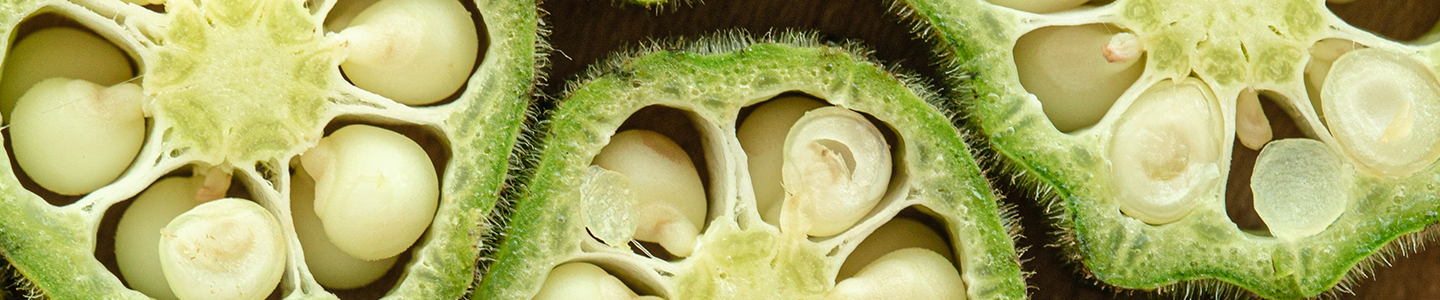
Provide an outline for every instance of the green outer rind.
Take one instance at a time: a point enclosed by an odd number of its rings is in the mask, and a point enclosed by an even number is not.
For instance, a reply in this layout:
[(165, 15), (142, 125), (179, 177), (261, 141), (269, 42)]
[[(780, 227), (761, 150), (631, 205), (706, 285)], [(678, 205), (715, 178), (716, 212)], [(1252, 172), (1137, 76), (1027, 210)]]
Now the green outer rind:
[(911, 173), (917, 185), (928, 189), (912, 191), (912, 197), (930, 198), (929, 207), (949, 219), (952, 235), (958, 237), (962, 269), (973, 297), (980, 299), (1019, 299), (1025, 297), (1025, 284), (1005, 218), (979, 169), (972, 160), (960, 132), (924, 98), (930, 94), (914, 90), (861, 55), (833, 46), (822, 46), (809, 37), (789, 35), (757, 41), (742, 34), (707, 39), (676, 46), (653, 45), (635, 53), (617, 56), (610, 64), (590, 70), (593, 76), (572, 86), (571, 92), (554, 112), (535, 174), (518, 203), (509, 229), (490, 270), (474, 293), (481, 299), (525, 299), (537, 292), (546, 274), (562, 260), (579, 253), (579, 241), (586, 236), (578, 201), (578, 192), (584, 168), (628, 115), (650, 104), (686, 108), (708, 120), (718, 120), (720, 126), (733, 126), (740, 108), (786, 92), (797, 91), (828, 99), (837, 105), (866, 112), (891, 125), (909, 141), (908, 160), (924, 159)]
[[(405, 299), (457, 299), (469, 292), (475, 281), (474, 274), (486, 236), (495, 230), (491, 212), (496, 206), (507, 172), (508, 158), (521, 130), (521, 124), (530, 101), (540, 62), (535, 53), (540, 43), (538, 13), (535, 1), (517, 0), (476, 0), (488, 31), (490, 46), (484, 53), (484, 61), (469, 82), (465, 96), (474, 99), (457, 108), (444, 124), (449, 128), (446, 134), (452, 148), (451, 158), (444, 175), (441, 206), (420, 248), (414, 252), (416, 259), (407, 266), (405, 278), (386, 298)], [(448, 205), (459, 206), (453, 209), (444, 209)]]
[(1292, 299), (1319, 296), (1344, 280), (1348, 272), (1365, 272), (1369, 262), (1391, 242), (1418, 232), (1440, 219), (1440, 167), (1433, 165), (1402, 181), (1357, 174), (1352, 204), (1324, 233), (1289, 244), (1239, 231), (1223, 210), (1196, 211), (1195, 216), (1164, 226), (1150, 226), (1121, 216), (1114, 200), (1109, 198), (1110, 176), (1091, 170), (1104, 170), (1104, 154), (1084, 145), (1093, 141), (1056, 132), (1036, 105), (1028, 104), (1008, 48), (1019, 32), (1003, 23), (1016, 24), (1015, 15), (992, 8), (980, 0), (908, 1), (895, 5), (915, 18), (917, 31), (925, 32), (938, 46), (937, 52), (946, 59), (947, 85), (972, 93), (953, 96), (970, 112), (970, 124), (988, 138), (990, 151), (1002, 158), (996, 161), (1023, 183), (1037, 190), (1038, 199), (1048, 212), (1055, 213), (1061, 236), (1058, 244), (1068, 249), (1068, 258), (1082, 262), (1090, 276), (1117, 287), (1159, 291), (1176, 284), (1210, 286), (1224, 290), (1226, 285), (1214, 285), (1214, 280), (1237, 286), (1264, 298)]
[[(516, 140), (542, 56), (536, 55), (537, 47), (541, 47), (536, 2), (520, 0), (481, 0), (477, 2), (486, 23), (490, 44), (481, 67), (470, 80), (468, 90), (455, 105), (460, 105), (446, 121), (445, 135), (450, 141), (451, 159), (445, 172), (441, 205), (430, 230), (406, 271), (404, 280), (391, 291), (389, 298), (424, 299), (452, 299), (462, 297), (473, 284), (475, 266), (480, 257), (481, 240), (493, 231), (491, 212), (495, 206), (506, 172), (507, 158)], [(0, 235), (0, 251), (32, 290), (26, 291), (58, 299), (147, 299), (144, 295), (128, 289), (95, 258), (89, 247), (94, 241), (83, 215), (77, 211), (92, 208), (54, 207), (21, 186), (10, 164), (0, 164)], [(0, 3), (0, 30), (8, 44), (16, 25), (51, 0), (17, 0)]]

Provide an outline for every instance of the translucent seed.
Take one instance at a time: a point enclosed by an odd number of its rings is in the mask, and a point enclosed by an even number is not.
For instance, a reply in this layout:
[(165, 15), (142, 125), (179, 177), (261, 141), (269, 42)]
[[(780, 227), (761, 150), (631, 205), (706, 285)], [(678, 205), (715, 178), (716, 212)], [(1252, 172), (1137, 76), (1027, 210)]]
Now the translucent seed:
[(1117, 99), (1137, 80), (1144, 70), (1143, 55), (1144, 45), (1136, 36), (1102, 24), (1090, 24), (1074, 26), (1058, 26), (1039, 28), (1024, 35), (1018, 40), (1014, 50), (1014, 58), (1022, 86), (1039, 100), (1046, 115), (1059, 131), (1069, 132), (1088, 127), (1098, 122), (1109, 110)]
[(17, 104), (9, 127), (16, 159), (21, 168), (40, 186), (57, 193), (67, 195), (83, 195), (112, 182), (128, 167), (138, 153), (145, 137), (145, 121), (141, 111), (142, 91), (138, 85), (126, 83), (107, 88), (86, 81), (58, 77), (39, 82), (24, 95)]
[(884, 255), (868, 265), (853, 277), (839, 282), (836, 287), (826, 299), (833, 300), (886, 299), (935, 299), (958, 300), (967, 299), (965, 284), (956, 268), (943, 256), (933, 251), (920, 248), (906, 248)]
[(156, 299), (177, 299), (160, 268), (159, 245), (161, 229), (176, 217), (200, 204), (203, 200), (194, 198), (205, 179), (199, 176), (192, 177), (166, 177), (156, 182), (139, 195), (125, 211), (118, 222), (115, 240), (115, 253), (118, 267), (129, 287)]
[(619, 279), (593, 264), (581, 262), (573, 262), (560, 265), (551, 270), (537, 295), (531, 299), (536, 300), (562, 300), (581, 299), (604, 300), (629, 300), (633, 299), (646, 300), (661, 300), (661, 298), (653, 296), (639, 296), (631, 290)]
[(1162, 224), (1172, 222), (1185, 216), (1193, 209), (1199, 198), (1213, 190), (1220, 177), (1218, 162), (1221, 152), (1222, 128), (1216, 100), (1204, 82), (1191, 78), (1181, 82), (1162, 81), (1143, 93), (1128, 109), (1116, 127), (1109, 151), (1109, 158), (1113, 167), (1113, 187), (1119, 195), (1120, 210), (1127, 215), (1150, 224)]
[(322, 139), (318, 145), (301, 157), (302, 165), (316, 181), (314, 209), (330, 241), (346, 253), (364, 260), (380, 260), (398, 255), (415, 243), (433, 220), (438, 204), (439, 187), (438, 176), (428, 155), (416, 142), (395, 132), (368, 125), (349, 125)]
[(314, 211), (315, 181), (302, 168), (298, 168), (291, 182), (291, 208), (297, 237), (301, 244), (308, 269), (318, 283), (326, 287), (336, 289), (351, 289), (364, 286), (380, 278), (393, 266), (397, 259), (393, 257), (370, 261), (359, 259), (343, 251), (330, 241), (319, 218)]
[(586, 218), (585, 223), (591, 234), (606, 244), (612, 247), (628, 249), (628, 244), (632, 240), (639, 225), (640, 217), (636, 215), (639, 204), (638, 194), (634, 189), (628, 177), (623, 174), (592, 165), (587, 170), (581, 192), (582, 201)]
[(649, 130), (629, 130), (615, 134), (594, 160), (594, 165), (627, 176), (637, 196), (639, 224), (634, 235), (636, 240), (659, 243), (669, 253), (682, 257), (689, 256), (693, 252), (707, 212), (707, 199), (698, 174), (690, 158), (680, 146), (664, 135)]
[(786, 136), (794, 123), (808, 111), (825, 106), (822, 102), (805, 97), (796, 97), (792, 96), (775, 99), (756, 108), (737, 129), (737, 137), (746, 153), (752, 185), (755, 193), (757, 208), (763, 220), (771, 224), (778, 224), (781, 207), (785, 192), (781, 184), (782, 178), (783, 148)]
[(781, 217), (781, 230), (804, 232), (812, 236), (831, 236), (849, 229), (877, 205), (888, 187), (892, 170), (889, 146), (878, 129), (864, 116), (845, 108), (830, 106), (811, 110), (798, 120), (787, 135), (784, 148), (785, 157), (782, 170), (784, 187), (788, 195)]
[(55, 77), (65, 77), (85, 80), (104, 86), (111, 86), (126, 80), (134, 76), (125, 53), (108, 41), (83, 30), (69, 27), (52, 27), (33, 32), (15, 44), (6, 57), (0, 82), (0, 111), (7, 122), (11, 119), (11, 114), (19, 98), (34, 85), (43, 80)]
[(940, 254), (948, 261), (953, 261), (953, 256), (944, 239), (934, 230), (924, 224), (914, 220), (903, 218), (895, 218), (883, 225), (865, 238), (850, 254), (840, 268), (837, 278), (841, 280), (852, 277), (864, 267), (884, 255), (897, 250), (907, 248), (918, 248), (930, 250)]
[(1391, 177), (1406, 177), (1432, 164), (1440, 155), (1440, 147), (1435, 147), (1440, 138), (1440, 102), (1440, 84), (1428, 68), (1406, 55), (1378, 49), (1369, 48), (1350, 51), (1342, 56), (1334, 63), (1321, 93), (1324, 115), (1331, 131), (1349, 155), (1367, 170)]
[(277, 219), (257, 203), (242, 199), (226, 198), (201, 204), (173, 219), (163, 230), (159, 245), (161, 267), (171, 288), (179, 299), (264, 299), (275, 289), (285, 268), (286, 251), (284, 238)]
[(1346, 210), (1349, 204), (1352, 172), (1347, 168), (1340, 156), (1331, 151), (1330, 147), (1318, 141), (1307, 139), (1287, 139), (1270, 143), (1259, 153), (1251, 181), (1256, 213), (1262, 218), (1273, 235), (1283, 240), (1293, 240), (1314, 235), (1324, 230)]
[(993, 4), (1033, 13), (1049, 13), (1067, 10), (1077, 8), (1089, 0), (987, 0)]
[(437, 102), (456, 92), (467, 80), (477, 58), (479, 45), (474, 23), (463, 6), (456, 0), (382, 0), (364, 10), (349, 23), (350, 27), (340, 32), (340, 36), (348, 42), (348, 56), (341, 67), (347, 77), (359, 87), (408, 105), (423, 105)]
[(1254, 150), (1258, 150), (1273, 138), (1273, 133), (1268, 120), (1259, 101), (1258, 95), (1256, 91), (1252, 89), (1244, 89), (1237, 98), (1236, 115), (1237, 137), (1245, 147)]

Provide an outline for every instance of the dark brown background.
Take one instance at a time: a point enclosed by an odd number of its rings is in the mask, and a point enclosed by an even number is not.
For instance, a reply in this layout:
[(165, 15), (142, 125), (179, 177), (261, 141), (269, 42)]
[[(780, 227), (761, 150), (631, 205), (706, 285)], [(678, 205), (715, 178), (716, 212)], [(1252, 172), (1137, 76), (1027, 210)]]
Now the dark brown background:
[[(912, 38), (906, 23), (889, 14), (884, 0), (714, 0), (670, 7), (658, 12), (641, 7), (604, 0), (551, 0), (540, 6), (551, 14), (547, 19), (553, 31), (549, 40), (557, 51), (551, 54), (552, 67), (545, 91), (552, 96), (586, 66), (606, 57), (611, 52), (636, 45), (651, 38), (703, 35), (724, 29), (741, 28), (757, 34), (772, 30), (795, 29), (815, 31), (828, 38), (858, 40), (876, 51), (875, 55), (886, 63), (898, 64), (938, 83), (937, 73), (929, 64), (931, 46)], [(1000, 181), (997, 185), (1010, 202), (1018, 206), (1025, 230), (1020, 244), (1030, 249), (1024, 256), (1024, 268), (1035, 273), (1029, 280), (1034, 299), (1175, 299), (1143, 292), (1114, 292), (1084, 280), (1060, 260), (1058, 249), (1045, 246), (1053, 240), (1040, 212), (1022, 189)], [(1332, 11), (1353, 25), (1399, 40), (1411, 40), (1428, 31), (1440, 18), (1440, 0), (1359, 0), (1352, 4), (1332, 5)], [(1359, 280), (1351, 295), (1340, 297), (1356, 299), (1440, 299), (1440, 251), (1424, 251), (1418, 254), (1393, 260), (1394, 267), (1379, 267), (1372, 278)], [(1232, 190), (1248, 192), (1231, 195), (1236, 220), (1243, 226), (1254, 227), (1258, 220), (1249, 206), (1248, 188)], [(1276, 118), (1280, 112), (1267, 104), (1268, 113), (1277, 123), (1277, 136), (1295, 135), (1293, 126), (1286, 126), (1284, 118)], [(1248, 172), (1247, 164), (1253, 164), (1255, 151), (1237, 151), (1237, 171)], [(1242, 187), (1249, 185), (1237, 179), (1232, 185)]]

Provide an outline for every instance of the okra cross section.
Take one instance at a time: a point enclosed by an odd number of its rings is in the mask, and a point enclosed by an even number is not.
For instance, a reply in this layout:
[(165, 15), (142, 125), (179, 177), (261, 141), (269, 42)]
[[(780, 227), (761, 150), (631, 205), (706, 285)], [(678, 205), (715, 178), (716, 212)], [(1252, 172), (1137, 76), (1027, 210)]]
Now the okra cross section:
[(1010, 231), (1012, 224), (971, 157), (961, 132), (935, 104), (935, 95), (903, 74), (892, 74), (850, 45), (820, 44), (810, 35), (787, 33), (757, 39), (739, 32), (621, 54), (572, 86), (540, 132), (541, 142), (528, 154), (537, 164), (516, 204), (510, 227), (474, 293), (484, 299), (803, 299), (867, 299), (895, 297), (922, 299), (1016, 299), (1025, 297), (1025, 284)]
[(970, 125), (981, 133), (1001, 169), (1035, 192), (1037, 204), (1054, 215), (1065, 257), (1079, 263), (1084, 273), (1115, 287), (1181, 293), (1224, 293), (1236, 287), (1265, 298), (1293, 299), (1346, 290), (1337, 287), (1392, 255), (1415, 250), (1426, 235), (1421, 231), (1440, 220), (1440, 165), (1440, 127), (1433, 121), (1440, 112), (1440, 45), (1393, 42), (1344, 23), (1317, 0), (1215, 1), (1159, 0), (1076, 1), (912, 0), (899, 4), (940, 46), (954, 100), (968, 108)]

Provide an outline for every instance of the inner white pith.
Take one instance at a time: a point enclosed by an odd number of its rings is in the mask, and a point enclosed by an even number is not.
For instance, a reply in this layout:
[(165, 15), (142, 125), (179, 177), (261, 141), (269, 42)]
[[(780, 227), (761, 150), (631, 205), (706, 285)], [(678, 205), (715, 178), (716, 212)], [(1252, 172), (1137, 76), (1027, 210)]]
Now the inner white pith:
[(1106, 24), (1085, 24), (1087, 25), (1043, 27), (1027, 33), (1017, 40), (1014, 50), (1014, 59), (1021, 84), (1040, 101), (1041, 107), (1053, 125), (1062, 132), (1070, 132), (1089, 127), (1097, 123), (1106, 114), (1113, 104), (1142, 74), (1145, 67), (1144, 42), (1135, 35)]
[[(808, 288), (787, 285), (789, 290), (769, 291), (779, 298), (803, 295), (833, 299), (862, 299), (903, 295), (926, 299), (965, 299), (965, 287), (953, 257), (954, 253), (942, 231), (908, 218), (896, 217), (887, 223), (859, 222), (875, 213), (891, 185), (892, 143), (873, 121), (859, 113), (804, 96), (783, 96), (756, 106), (737, 126), (736, 137), (748, 160), (749, 179), (755, 190), (757, 221), (734, 220), (734, 214), (707, 211), (706, 193), (692, 161), (707, 158), (688, 156), (685, 147), (663, 134), (644, 129), (623, 129), (614, 134), (585, 171), (578, 195), (587, 228), (591, 254), (555, 266), (533, 299), (562, 299), (584, 294), (591, 299), (622, 299), (685, 298), (692, 290), (711, 285), (741, 295), (763, 291), (750, 289), (769, 285), (778, 288), (787, 280), (801, 280)], [(647, 240), (644, 236), (647, 228), (681, 227), (689, 241)], [(618, 259), (608, 256), (633, 250), (641, 257), (658, 253), (639, 242), (655, 242), (677, 259)], [(856, 243), (854, 250), (837, 253), (818, 246), (816, 239), (847, 233), (842, 243)], [(722, 214), (710, 223), (691, 223), (678, 213), (688, 207), (699, 209), (698, 216)], [(655, 275), (621, 266), (640, 263), (643, 270), (658, 269), (675, 280), (674, 286), (649, 278)], [(847, 232), (879, 227), (863, 238)], [(701, 292), (701, 295), (727, 295), (724, 291)], [(647, 226), (654, 218), (665, 225)], [(647, 212), (646, 205), (664, 208)], [(844, 261), (822, 262), (843, 257)], [(667, 198), (646, 193), (663, 193)]]

